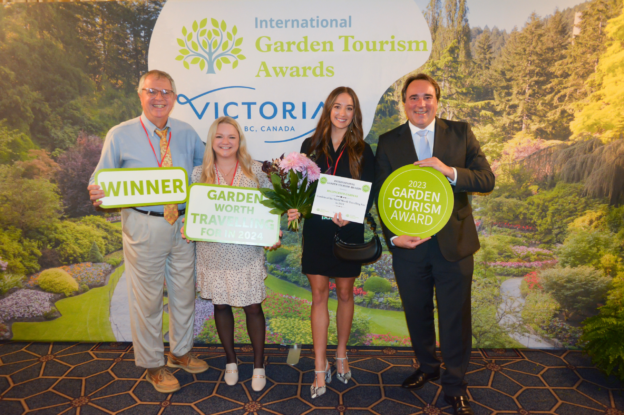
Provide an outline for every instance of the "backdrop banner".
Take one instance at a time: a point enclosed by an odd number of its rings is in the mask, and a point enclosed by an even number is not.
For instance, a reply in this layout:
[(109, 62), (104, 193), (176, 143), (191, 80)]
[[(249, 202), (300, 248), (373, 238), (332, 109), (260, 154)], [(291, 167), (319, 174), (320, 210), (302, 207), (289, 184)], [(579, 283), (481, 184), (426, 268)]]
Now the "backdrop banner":
[(250, 152), (258, 160), (268, 160), (280, 154), (299, 150), (302, 141), (314, 131), (325, 99), (331, 90), (340, 85), (348, 85), (356, 91), (361, 104), (365, 134), (370, 130), (379, 98), (390, 84), (427, 61), (431, 48), (431, 35), (424, 17), (413, 0), (387, 0), (382, 6), (378, 0), (322, 0), (306, 2), (283, 0), (260, 2), (254, 0), (226, 1), (194, 1), (175, 0), (166, 2), (156, 23), (150, 43), (148, 63), (150, 69), (157, 68), (168, 72), (175, 80), (179, 95), (172, 116), (190, 123), (204, 140), (211, 124), (219, 116), (228, 115), (236, 119), (244, 129)]
[[(495, 0), (153, 0), (146, 1), (3, 3), (0, 12), (0, 339), (27, 341), (132, 341), (119, 209), (93, 209), (86, 187), (100, 156), (104, 139), (110, 128), (141, 115), (136, 83), (148, 69), (161, 69), (173, 75), (179, 95), (171, 116), (190, 123), (204, 141), (214, 119), (227, 114), (242, 124), (252, 158), (262, 162), (299, 149), (316, 128), (325, 98), (337, 86), (353, 87), (361, 103), (366, 140), (375, 152), (380, 135), (406, 122), (400, 89), (408, 75), (427, 72), (441, 84), (438, 117), (469, 122), (496, 176), (496, 188), (490, 195), (469, 195), (482, 249), (475, 254), (472, 300), (473, 347), (494, 348), (523, 347), (535, 348), (580, 347), (583, 330), (610, 330), (619, 320), (611, 315), (624, 287), (624, 54), (624, 13), (621, 0), (545, 0), (538, 2), (503, 2)], [(301, 273), (301, 234), (286, 231), (286, 217), (281, 217), (282, 248), (266, 253), (268, 298), (263, 302), (269, 344), (311, 344), (310, 307), (312, 297), (307, 277)], [(380, 260), (364, 266), (354, 288), (355, 314), (349, 345), (410, 346), (410, 340), (386, 242)], [(225, 227), (219, 232), (263, 244), (273, 242), (278, 231), (277, 223), (253, 217), (259, 212), (242, 193), (227, 204), (218, 198), (217, 217), (190, 208), (201, 240), (213, 238), (221, 218)], [(452, 208), (442, 200), (450, 185), (442, 178), (438, 190), (413, 177), (385, 196), (395, 215), (434, 233), (433, 223), (443, 223)], [(174, 181), (164, 182), (152, 174), (134, 181), (128, 176), (107, 180), (107, 191), (125, 198), (160, 196), (182, 197)], [(197, 296), (194, 333), (197, 343), (219, 343), (211, 302)], [(330, 280), (329, 344), (336, 344), (336, 285)], [(235, 309), (237, 343), (249, 343), (243, 310)], [(164, 306), (163, 337), (168, 340), (169, 309)], [(372, 209), (376, 223), (381, 223), (376, 206)], [(372, 232), (367, 226), (365, 240), (371, 240)]]

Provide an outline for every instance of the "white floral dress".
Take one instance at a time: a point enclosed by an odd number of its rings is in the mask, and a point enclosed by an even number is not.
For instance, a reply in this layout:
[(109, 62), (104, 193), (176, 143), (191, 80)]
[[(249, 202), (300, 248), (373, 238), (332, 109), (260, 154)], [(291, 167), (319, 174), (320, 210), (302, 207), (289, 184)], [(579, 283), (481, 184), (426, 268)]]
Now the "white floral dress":
[[(242, 307), (263, 302), (266, 297), (266, 292), (264, 281), (267, 275), (265, 264), (265, 257), (264, 248), (260, 246), (206, 242), (196, 242), (196, 264), (197, 286), (202, 298), (212, 300), (213, 304), (226, 304), (237, 307)], [(256, 182), (245, 176), (240, 166), (238, 166), (233, 182), (235, 186), (257, 188)], [(262, 171), (260, 162), (253, 162), (252, 171), (260, 181), (260, 187), (273, 187), (266, 174)], [(196, 166), (192, 174), (192, 183), (200, 182), (201, 172), (201, 166)], [(220, 184), (227, 184), (219, 170), (218, 175)]]

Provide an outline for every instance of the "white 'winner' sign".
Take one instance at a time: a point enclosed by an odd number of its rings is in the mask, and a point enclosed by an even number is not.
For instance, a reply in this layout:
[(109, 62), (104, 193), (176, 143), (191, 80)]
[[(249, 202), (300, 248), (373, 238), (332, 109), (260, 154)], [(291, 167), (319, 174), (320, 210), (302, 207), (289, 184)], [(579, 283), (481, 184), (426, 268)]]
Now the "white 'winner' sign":
[(280, 216), (270, 213), (270, 209), (259, 203), (265, 198), (257, 189), (198, 183), (189, 186), (189, 197), (186, 210), (185, 234), (188, 240), (266, 246), (273, 246), (279, 239)]

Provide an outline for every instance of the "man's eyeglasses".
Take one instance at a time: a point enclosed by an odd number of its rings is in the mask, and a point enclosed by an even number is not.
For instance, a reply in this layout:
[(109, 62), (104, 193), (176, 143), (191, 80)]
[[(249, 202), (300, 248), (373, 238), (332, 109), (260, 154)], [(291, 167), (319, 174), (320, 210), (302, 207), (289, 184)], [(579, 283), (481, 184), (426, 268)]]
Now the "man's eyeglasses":
[(155, 97), (159, 95), (160, 94), (164, 98), (172, 97), (175, 95), (174, 91), (165, 89), (159, 90), (161, 89), (148, 88), (144, 88), (141, 90), (146, 91), (146, 93), (151, 97)]

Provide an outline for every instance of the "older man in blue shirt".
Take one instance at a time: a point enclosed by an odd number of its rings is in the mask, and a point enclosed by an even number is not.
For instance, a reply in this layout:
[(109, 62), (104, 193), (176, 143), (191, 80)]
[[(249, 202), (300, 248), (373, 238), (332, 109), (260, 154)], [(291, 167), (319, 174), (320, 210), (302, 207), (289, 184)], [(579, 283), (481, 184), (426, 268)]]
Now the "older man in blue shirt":
[[(195, 284), (194, 270), (195, 260), (194, 244), (189, 244), (181, 238), (181, 230), (186, 204), (122, 209), (123, 248), (129, 296), (131, 325), (136, 364), (147, 369), (146, 379), (160, 392), (169, 393), (179, 390), (180, 384), (167, 367), (181, 368), (190, 373), (199, 373), (208, 369), (206, 362), (198, 359), (190, 353), (193, 343)], [(95, 172), (104, 168), (181, 167), (189, 173), (202, 162), (205, 146), (190, 124), (168, 117), (175, 103), (176, 95), (174, 80), (165, 72), (152, 70), (142, 76), (139, 83), (138, 92), (143, 111), (141, 116), (113, 127), (107, 135), (100, 160), (88, 187), (94, 206), (99, 206), (104, 195), (100, 186), (93, 184)], [(165, 280), (169, 295), (169, 334), (171, 351), (165, 364), (162, 333), (163, 297), (163, 284)]]

